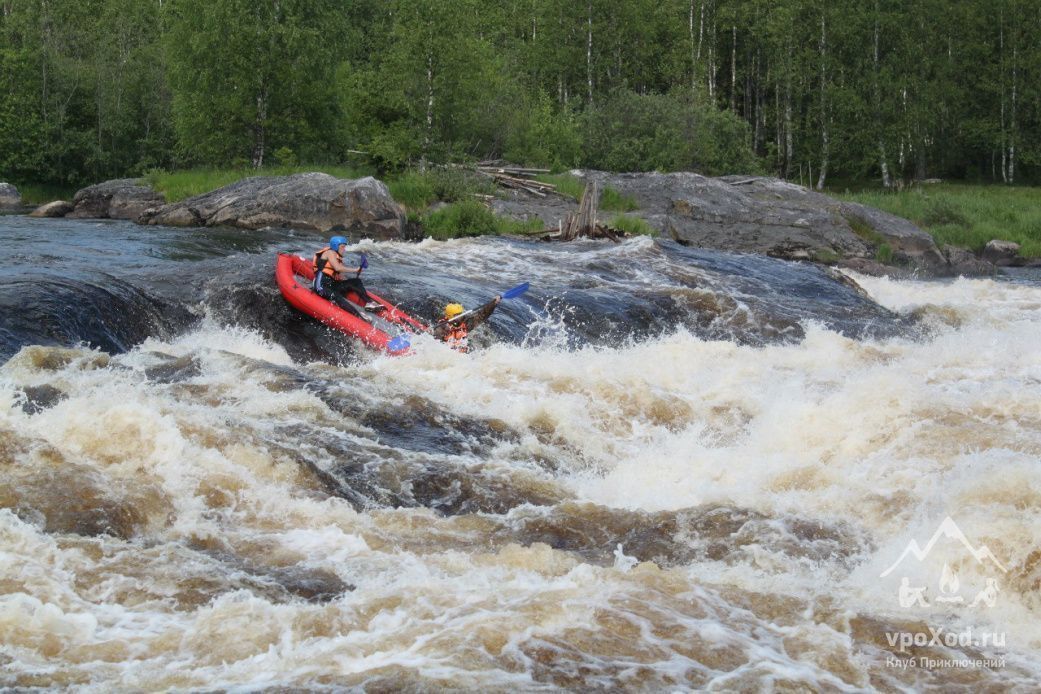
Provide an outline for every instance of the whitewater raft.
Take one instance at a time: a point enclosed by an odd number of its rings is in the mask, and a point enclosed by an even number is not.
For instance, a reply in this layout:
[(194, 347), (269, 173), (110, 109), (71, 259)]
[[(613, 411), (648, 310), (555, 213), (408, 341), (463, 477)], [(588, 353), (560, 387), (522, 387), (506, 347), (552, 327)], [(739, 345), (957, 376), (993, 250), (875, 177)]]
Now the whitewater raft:
[(371, 348), (393, 355), (400, 355), (408, 352), (411, 344), (410, 335), (429, 331), (427, 326), (369, 290), (369, 297), (383, 306), (384, 310), (377, 314), (364, 311), (362, 299), (355, 292), (348, 292), (345, 297), (359, 307), (359, 313), (366, 316), (366, 320), (317, 295), (311, 288), (314, 275), (311, 260), (290, 254), (279, 254), (276, 261), (276, 282), (285, 300), (296, 309), (313, 317), (327, 325), (359, 340)]

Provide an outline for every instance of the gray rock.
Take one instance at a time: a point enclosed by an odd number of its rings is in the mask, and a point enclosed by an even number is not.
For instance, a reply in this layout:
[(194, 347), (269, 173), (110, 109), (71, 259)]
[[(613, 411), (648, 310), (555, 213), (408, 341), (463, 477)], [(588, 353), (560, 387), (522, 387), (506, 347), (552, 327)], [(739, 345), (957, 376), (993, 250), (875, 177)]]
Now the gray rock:
[(19, 208), (22, 204), (21, 195), (15, 186), (9, 183), (4, 182), (0, 182), (0, 209), (14, 209)]
[(327, 232), (334, 229), (358, 232), (377, 239), (396, 239), (401, 237), (405, 219), (404, 209), (394, 202), (385, 184), (371, 177), (354, 180), (339, 179), (323, 173), (306, 173), (285, 177), (255, 177), (242, 180), (214, 191), (146, 212), (139, 220), (146, 223), (176, 226), (214, 226), (223, 225), (254, 229), (269, 227), (290, 227)]
[(1020, 249), (1020, 245), (1014, 242), (994, 239), (988, 242), (984, 248), (981, 254), (982, 259), (998, 266), (1008, 266), (1017, 264)]
[(952, 246), (945, 244), (942, 250), (948, 262), (946, 275), (953, 276), (970, 276), (993, 275), (999, 272), (997, 266), (978, 257), (970, 251), (964, 248)]
[(39, 217), (54, 218), (63, 217), (73, 210), (74, 206), (71, 202), (58, 200), (40, 206), (28, 215), (31, 217)]
[(155, 191), (150, 187), (141, 185), (139, 179), (116, 179), (93, 185), (78, 191), (73, 199), (74, 209), (66, 216), (70, 218), (98, 218), (135, 219), (148, 208), (163, 204), (165, 200), (162, 194)]
[[(729, 251), (759, 253), (782, 258), (830, 263), (857, 260), (856, 267), (865, 272), (892, 274), (945, 275), (953, 273), (948, 258), (937, 247), (932, 236), (909, 221), (883, 211), (855, 203), (844, 202), (776, 178), (753, 176), (728, 176), (712, 178), (689, 172), (616, 174), (593, 171), (575, 171), (571, 173), (595, 180), (635, 200), (640, 209), (625, 214), (642, 218), (663, 235), (693, 246)], [(536, 214), (548, 227), (555, 227), (578, 203), (558, 196), (534, 199), (514, 191), (492, 204), (494, 212), (518, 218)], [(892, 252), (892, 266), (876, 262), (883, 244)], [(608, 220), (617, 213), (600, 211), (599, 219)]]

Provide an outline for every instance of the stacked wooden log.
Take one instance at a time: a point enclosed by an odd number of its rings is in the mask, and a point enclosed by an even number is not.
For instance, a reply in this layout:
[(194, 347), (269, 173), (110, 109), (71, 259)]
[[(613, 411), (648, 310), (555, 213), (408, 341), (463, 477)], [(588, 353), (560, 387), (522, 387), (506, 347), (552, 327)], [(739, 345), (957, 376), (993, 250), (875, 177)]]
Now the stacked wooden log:
[(519, 190), (541, 197), (546, 197), (549, 193), (557, 193), (555, 185), (534, 180), (534, 176), (551, 173), (549, 169), (527, 168), (483, 162), (475, 168), (478, 172), (491, 178), (502, 187)]
[(590, 181), (584, 190), (578, 211), (569, 213), (566, 219), (561, 222), (558, 230), (546, 230), (544, 240), (551, 240), (572, 241), (580, 237), (596, 239), (607, 238), (617, 243), (628, 234), (624, 231), (611, 228), (605, 224), (599, 224), (596, 219), (597, 210), (600, 192), (598, 184), (594, 181)]

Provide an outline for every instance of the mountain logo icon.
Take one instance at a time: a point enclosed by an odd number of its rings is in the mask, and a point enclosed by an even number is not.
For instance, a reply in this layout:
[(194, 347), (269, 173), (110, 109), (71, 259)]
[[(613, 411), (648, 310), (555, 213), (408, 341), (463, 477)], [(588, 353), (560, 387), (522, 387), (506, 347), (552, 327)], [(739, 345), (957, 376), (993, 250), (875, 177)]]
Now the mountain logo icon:
[(944, 537), (960, 542), (971, 556), (980, 564), (990, 563), (996, 567), (1003, 573), (1007, 573), (1007, 568), (998, 560), (990, 549), (985, 545), (975, 548), (950, 516), (947, 516), (939, 526), (924, 548), (921, 548), (915, 539), (911, 539), (908, 545), (895, 563), (879, 575), (882, 579), (893, 573), (910, 554), (920, 563), (927, 558), (939, 540)]

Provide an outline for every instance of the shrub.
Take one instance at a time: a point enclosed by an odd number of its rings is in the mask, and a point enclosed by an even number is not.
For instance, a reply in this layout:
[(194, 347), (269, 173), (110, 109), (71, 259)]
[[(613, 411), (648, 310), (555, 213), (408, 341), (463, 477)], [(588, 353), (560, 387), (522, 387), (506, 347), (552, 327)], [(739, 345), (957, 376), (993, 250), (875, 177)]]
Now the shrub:
[(601, 192), (599, 203), (599, 208), (605, 210), (626, 212), (638, 209), (639, 207), (634, 199), (628, 196), (623, 195), (616, 190), (610, 187), (605, 187)]
[(298, 159), (294, 151), (288, 147), (281, 147), (275, 151), (273, 155), (276, 162), (283, 166), (290, 167), (294, 167), (298, 165)]
[(583, 164), (590, 167), (614, 171), (677, 170), (697, 170), (712, 175), (755, 172), (760, 168), (750, 145), (749, 125), (733, 113), (717, 111), (712, 104), (699, 102), (686, 90), (668, 94), (638, 94), (628, 90), (619, 90), (602, 102), (592, 105), (583, 115), (585, 139)]
[(425, 230), (433, 237), (443, 239), (464, 236), (477, 236), (496, 233), (497, 229), (496, 216), (485, 205), (475, 200), (467, 200), (449, 205), (433, 212), (427, 216), (424, 225)]
[(630, 234), (653, 236), (658, 234), (645, 219), (633, 216), (621, 214), (614, 217), (609, 223), (610, 227), (624, 231)]
[(410, 209), (421, 209), (426, 207), (438, 198), (434, 188), (433, 182), (429, 176), (415, 171), (409, 171), (399, 178), (389, 181), (388, 186), (392, 196), (395, 200)]
[(477, 236), (492, 234), (519, 233), (539, 229), (543, 225), (537, 220), (525, 222), (499, 217), (477, 200), (465, 200), (460, 202), (448, 205), (429, 214), (424, 221), (424, 233), (434, 238), (442, 239)]
[(875, 254), (875, 258), (879, 263), (886, 264), (891, 264), (894, 256), (893, 250), (888, 243), (883, 243), (878, 246)]

